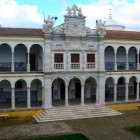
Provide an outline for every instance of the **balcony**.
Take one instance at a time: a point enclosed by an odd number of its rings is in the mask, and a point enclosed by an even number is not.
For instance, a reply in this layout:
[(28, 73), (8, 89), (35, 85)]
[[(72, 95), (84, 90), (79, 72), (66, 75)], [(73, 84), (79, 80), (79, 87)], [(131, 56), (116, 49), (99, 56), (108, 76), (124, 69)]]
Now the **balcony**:
[(64, 69), (64, 64), (62, 63), (55, 63), (54, 65), (54, 69), (58, 69), (56, 70), (60, 69)]
[(11, 62), (0, 62), (0, 71), (11, 71)]
[(87, 69), (95, 69), (95, 63), (87, 63)]
[(15, 71), (26, 71), (27, 67), (27, 64), (24, 62), (16, 62), (14, 63), (15, 69)]
[(114, 62), (105, 62), (105, 69), (108, 70), (114, 70)]
[(136, 63), (134, 62), (129, 62), (129, 69), (132, 70), (136, 69)]
[(80, 69), (80, 64), (78, 63), (72, 63), (71, 65), (71, 69)]

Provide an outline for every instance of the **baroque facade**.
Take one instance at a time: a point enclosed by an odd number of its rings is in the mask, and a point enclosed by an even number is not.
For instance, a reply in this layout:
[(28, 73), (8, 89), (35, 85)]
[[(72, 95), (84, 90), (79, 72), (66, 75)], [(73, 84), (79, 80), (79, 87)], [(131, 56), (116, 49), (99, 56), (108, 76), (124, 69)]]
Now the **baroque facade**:
[(0, 110), (11, 109), (13, 110), (21, 108), (49, 108), (59, 106), (71, 106), (79, 104), (81, 105), (90, 104), (101, 104), (112, 103), (131, 102), (140, 101), (140, 94), (139, 90), (140, 84), (140, 66), (139, 68), (140, 59), (139, 55), (140, 49), (140, 32), (126, 31), (124, 30), (125, 26), (119, 24), (113, 20), (110, 11), (108, 20), (105, 23), (100, 20), (96, 20), (96, 28), (92, 29), (86, 26), (86, 18), (82, 13), (82, 9), (75, 5), (67, 8), (67, 13), (64, 17), (64, 23), (56, 27), (53, 27), (56, 18), (48, 16), (44, 21), (43, 29), (13, 28), (7, 28), (1, 27), (0, 30)]

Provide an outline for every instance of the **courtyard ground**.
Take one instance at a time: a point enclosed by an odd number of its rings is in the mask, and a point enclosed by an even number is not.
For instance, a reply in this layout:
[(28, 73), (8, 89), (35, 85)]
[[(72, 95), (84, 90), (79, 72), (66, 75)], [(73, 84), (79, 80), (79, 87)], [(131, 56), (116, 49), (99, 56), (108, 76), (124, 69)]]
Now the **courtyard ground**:
[[(124, 128), (134, 126), (140, 126), (140, 109), (136, 108), (132, 110), (125, 110), (125, 111), (120, 109), (123, 114), (119, 116), (106, 117), (98, 118), (83, 119), (73, 120), (64, 121), (52, 122), (42, 123), (36, 124), (38, 123), (29, 124), (29, 121), (27, 125), (8, 126), (0, 127), (0, 139), (18, 139), (28, 137), (41, 136), (46, 135), (44, 136), (63, 134), (77, 133), (81, 133), (88, 137), (89, 139), (94, 140), (140, 140), (140, 137), (138, 137), (131, 133)], [(130, 109), (130, 104), (126, 106)]]

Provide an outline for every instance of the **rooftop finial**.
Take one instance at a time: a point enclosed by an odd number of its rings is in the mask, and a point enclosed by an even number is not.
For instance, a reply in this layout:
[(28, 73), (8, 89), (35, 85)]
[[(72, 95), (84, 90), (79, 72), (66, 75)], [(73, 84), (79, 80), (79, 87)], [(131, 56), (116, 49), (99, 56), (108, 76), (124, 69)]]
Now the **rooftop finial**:
[(110, 10), (109, 8), (109, 18), (111, 21), (112, 17), (111, 8)]

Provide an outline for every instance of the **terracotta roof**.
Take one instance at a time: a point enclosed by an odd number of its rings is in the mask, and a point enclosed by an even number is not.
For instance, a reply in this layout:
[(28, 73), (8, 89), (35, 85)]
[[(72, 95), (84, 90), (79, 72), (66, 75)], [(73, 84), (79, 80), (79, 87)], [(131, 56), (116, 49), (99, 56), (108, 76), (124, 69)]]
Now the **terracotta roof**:
[[(42, 37), (43, 35), (42, 29), (24, 28), (6, 28), (0, 27), (0, 36), (15, 36), (13, 35), (18, 36), (38, 36)], [(129, 39), (140, 40), (140, 32), (128, 31), (111, 30), (110, 30), (107, 30), (106, 33), (106, 38), (109, 39)]]
[(42, 38), (43, 34), (43, 33), (41, 29), (37, 29), (25, 28), (6, 28), (0, 27), (0, 36), (9, 36), (13, 35), (18, 36), (41, 36)]
[(118, 31), (114, 30), (107, 30), (106, 33), (106, 38), (115, 39), (115, 38), (122, 39), (129, 39), (140, 40), (140, 32), (128, 31), (122, 31), (116, 30)]

